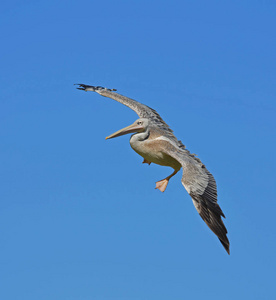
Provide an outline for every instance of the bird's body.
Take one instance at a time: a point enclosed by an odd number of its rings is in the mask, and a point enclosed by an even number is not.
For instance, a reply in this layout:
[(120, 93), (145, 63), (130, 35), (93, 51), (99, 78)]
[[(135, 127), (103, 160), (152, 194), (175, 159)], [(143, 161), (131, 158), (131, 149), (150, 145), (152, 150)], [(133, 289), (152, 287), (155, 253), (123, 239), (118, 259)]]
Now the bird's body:
[(137, 134), (132, 135), (130, 142), (132, 149), (145, 159), (149, 163), (154, 163), (163, 166), (167, 166), (171, 167), (176, 170), (178, 170), (181, 168), (181, 164), (167, 153), (166, 151), (163, 151), (163, 147), (169, 149), (171, 141), (162, 136), (158, 131), (152, 128), (147, 136), (141, 137)]
[(174, 171), (171, 175), (156, 183), (156, 188), (164, 192), (171, 177), (175, 175), (183, 167), (182, 183), (185, 188), (192, 198), (195, 207), (202, 218), (209, 227), (218, 237), (225, 249), (229, 254), (229, 241), (227, 237), (227, 231), (220, 216), (225, 217), (220, 207), (217, 203), (217, 191), (215, 179), (200, 160), (188, 151), (182, 143), (174, 135), (172, 131), (155, 110), (134, 100), (114, 92), (115, 90), (81, 84), (78, 85), (80, 90), (97, 92), (101, 95), (115, 100), (127, 106), (136, 112), (140, 118), (131, 125), (124, 128), (107, 137), (107, 139), (112, 138), (129, 133), (134, 133), (130, 139), (130, 144), (133, 150), (144, 158), (144, 163), (154, 163), (159, 165), (172, 167)]

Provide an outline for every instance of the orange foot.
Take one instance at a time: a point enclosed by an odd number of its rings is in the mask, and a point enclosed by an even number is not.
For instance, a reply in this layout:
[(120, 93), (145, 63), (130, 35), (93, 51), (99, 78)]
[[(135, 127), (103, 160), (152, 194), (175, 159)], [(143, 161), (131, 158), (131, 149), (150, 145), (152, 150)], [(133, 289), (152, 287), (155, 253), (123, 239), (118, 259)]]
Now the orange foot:
[(157, 182), (156, 183), (156, 188), (154, 189), (158, 189), (162, 192), (164, 192), (166, 189), (169, 181), (168, 179), (165, 179), (161, 180)]
[(151, 163), (151, 162), (146, 160), (145, 158), (144, 161), (141, 163), (147, 163), (149, 166)]

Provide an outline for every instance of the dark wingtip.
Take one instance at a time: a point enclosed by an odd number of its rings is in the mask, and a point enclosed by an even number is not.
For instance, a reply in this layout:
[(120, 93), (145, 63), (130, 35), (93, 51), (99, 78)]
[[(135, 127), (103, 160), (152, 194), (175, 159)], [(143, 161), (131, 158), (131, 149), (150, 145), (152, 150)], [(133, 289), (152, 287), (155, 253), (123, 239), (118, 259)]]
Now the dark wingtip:
[[(219, 239), (221, 243), (225, 249), (228, 254), (230, 255), (230, 250), (229, 245), (230, 247), (229, 242), (227, 243), (223, 241), (220, 239)], [(226, 238), (228, 241), (227, 237)]]
[(83, 84), (82, 84), (77, 83), (73, 85), (77, 85), (80, 86), (76, 89), (87, 91), (96, 91), (96, 92), (101, 90), (112, 91), (117, 91), (117, 89), (110, 89), (100, 86), (94, 86)]
[(85, 91), (96, 91), (96, 88), (93, 86), (88, 85), (84, 84), (77, 83), (73, 85), (77, 85), (80, 87), (77, 87), (77, 89)]

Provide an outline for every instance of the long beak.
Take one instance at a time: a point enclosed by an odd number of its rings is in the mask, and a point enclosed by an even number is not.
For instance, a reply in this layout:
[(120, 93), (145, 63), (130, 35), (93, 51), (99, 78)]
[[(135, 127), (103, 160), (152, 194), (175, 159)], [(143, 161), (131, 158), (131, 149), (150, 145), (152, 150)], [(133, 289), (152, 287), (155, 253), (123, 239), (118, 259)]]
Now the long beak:
[(144, 128), (143, 127), (142, 125), (138, 125), (135, 123), (122, 129), (106, 137), (106, 139), (109, 139), (124, 135), (130, 133), (132, 133), (140, 131), (140, 130)]

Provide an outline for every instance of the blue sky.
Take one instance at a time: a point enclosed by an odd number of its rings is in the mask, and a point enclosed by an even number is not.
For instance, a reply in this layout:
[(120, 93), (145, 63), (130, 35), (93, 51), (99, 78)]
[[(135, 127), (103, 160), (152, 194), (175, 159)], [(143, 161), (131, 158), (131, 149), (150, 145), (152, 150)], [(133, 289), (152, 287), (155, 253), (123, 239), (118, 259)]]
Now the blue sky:
[[(0, 173), (1, 179), (0, 200), (0, 299), (18, 299), (115, 300), (122, 299), (272, 299), (274, 294), (276, 260), (275, 199), (275, 117), (276, 74), (275, 1), (127, 1), (30, 1), (11, 1), (1, 4), (0, 21), (1, 26), (0, 99)], [(116, 88), (118, 92), (142, 102), (157, 110), (191, 152), (196, 153), (217, 179), (219, 202), (226, 216), (225, 223), (229, 232), (231, 256), (227, 254), (217, 239), (199, 217), (189, 196), (181, 184), (181, 173), (174, 176), (164, 194), (154, 189), (155, 182), (170, 174), (172, 169), (155, 165), (148, 166), (141, 163), (143, 159), (130, 149), (128, 136), (106, 141), (104, 137), (138, 119), (136, 114), (122, 105), (93, 93), (84, 93), (75, 89), (73, 84), (78, 82)]]

